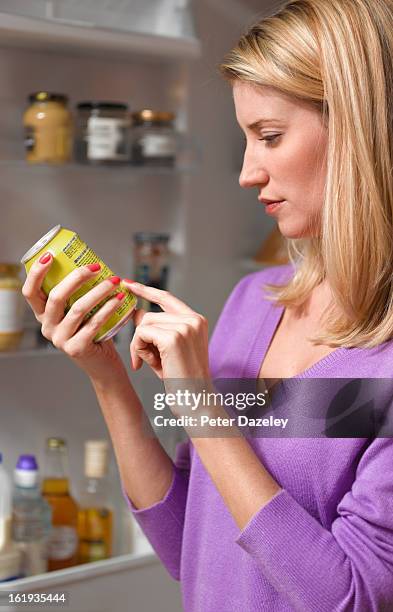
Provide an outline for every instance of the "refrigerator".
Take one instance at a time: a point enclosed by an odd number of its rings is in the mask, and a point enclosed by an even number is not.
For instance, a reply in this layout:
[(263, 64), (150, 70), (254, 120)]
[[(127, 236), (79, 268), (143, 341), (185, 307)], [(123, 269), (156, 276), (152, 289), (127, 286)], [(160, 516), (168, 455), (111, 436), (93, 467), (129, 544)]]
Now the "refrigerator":
[[(135, 270), (133, 239), (135, 232), (161, 232), (169, 234), (170, 257), (167, 289), (208, 320), (210, 334), (229, 293), (239, 279), (259, 266), (252, 259), (275, 225), (261, 211), (255, 192), (241, 190), (238, 183), (244, 145), (236, 120), (230, 86), (219, 76), (218, 65), (247, 26), (274, 6), (266, 0), (82, 0), (0, 0), (0, 159), (2, 211), (0, 262), (19, 262), (24, 252), (57, 223), (78, 233), (120, 277), (132, 278)], [(0, 447), (5, 467), (11, 475), (20, 453), (33, 453), (42, 465), (46, 438), (57, 435), (67, 440), (72, 494), (77, 501), (82, 486), (84, 440), (109, 437), (92, 386), (84, 373), (61, 351), (38, 343), (37, 324), (26, 308), (24, 337), (19, 348), (0, 352), (1, 423)], [(66, 93), (73, 114), (79, 101), (108, 100), (125, 102), (131, 111), (152, 108), (173, 112), (183, 154), (172, 168), (82, 164), (74, 160), (65, 164), (31, 164), (26, 161), (23, 122), (29, 94), (39, 91)], [(122, 493), (115, 458), (111, 450), (109, 466), (112, 499), (115, 509), (114, 550), (111, 558), (1, 584), (0, 590), (20, 592), (66, 592), (70, 612), (181, 611), (180, 585), (170, 577), (128, 512)], [(138, 372), (131, 371), (129, 349), (133, 329), (131, 323), (118, 332), (117, 347), (137, 391), (148, 374), (146, 365)], [(167, 452), (173, 455), (178, 439), (166, 439)], [(10, 604), (1, 609), (18, 609)]]

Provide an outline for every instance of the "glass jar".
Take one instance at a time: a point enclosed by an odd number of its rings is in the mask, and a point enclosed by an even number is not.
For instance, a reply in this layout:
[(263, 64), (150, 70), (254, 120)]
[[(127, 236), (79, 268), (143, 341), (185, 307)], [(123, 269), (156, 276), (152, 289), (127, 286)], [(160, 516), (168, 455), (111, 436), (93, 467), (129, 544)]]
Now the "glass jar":
[(77, 160), (83, 163), (100, 164), (116, 164), (129, 162), (130, 156), (129, 138), (130, 118), (127, 104), (112, 102), (92, 102), (81, 102), (77, 106), (77, 123), (76, 156)]
[[(170, 236), (164, 233), (146, 232), (137, 232), (134, 236), (134, 276), (135, 280), (149, 286), (163, 290), (167, 289), (168, 276), (169, 272), (169, 251), (168, 244)], [(141, 307), (150, 312), (160, 312), (161, 308), (157, 305), (140, 299)]]
[(22, 282), (20, 278), (20, 272), (21, 268), (19, 264), (7, 263), (0, 263), (0, 350), (5, 351), (17, 348), (23, 336), (23, 323), (25, 304), (21, 291), (22, 286)]
[(26, 110), (23, 117), (25, 136), (25, 148), (27, 161), (31, 163), (47, 163), (60, 164), (68, 162), (71, 158), (72, 148), (72, 115), (67, 107), (68, 99), (66, 95), (46, 92), (37, 92), (29, 96), (30, 105)]
[(160, 112), (147, 109), (132, 113), (133, 126), (131, 131), (132, 151), (132, 162), (134, 165), (155, 166), (171, 167), (175, 165), (177, 150), (177, 135), (174, 126), (175, 114), (167, 112)]

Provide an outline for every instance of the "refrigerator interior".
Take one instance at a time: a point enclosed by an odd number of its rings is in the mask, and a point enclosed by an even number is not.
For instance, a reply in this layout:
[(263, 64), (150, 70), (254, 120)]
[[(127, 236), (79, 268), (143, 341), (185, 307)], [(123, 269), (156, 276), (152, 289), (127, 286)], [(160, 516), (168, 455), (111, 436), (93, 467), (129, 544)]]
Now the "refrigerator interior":
[[(242, 192), (237, 184), (243, 148), (242, 136), (236, 122), (229, 86), (221, 81), (216, 68), (220, 60), (255, 14), (255, 9), (233, 0), (227, 4), (210, 0), (198, 0), (193, 7), (197, 33), (202, 44), (202, 52), (199, 58), (169, 55), (135, 53), (78, 53), (74, 44), (70, 50), (23, 45), (2, 47), (0, 57), (0, 162), (3, 221), (1, 225), (0, 261), (18, 261), (30, 245), (57, 223), (75, 230), (119, 276), (133, 278), (132, 234), (144, 230), (170, 233), (171, 263), (168, 289), (208, 318), (211, 332), (224, 303), (235, 283), (253, 268), (247, 264), (273, 226), (256, 200), (255, 192)], [(28, 94), (40, 90), (63, 92), (69, 96), (71, 108), (81, 100), (115, 100), (127, 102), (132, 110), (143, 108), (169, 109), (177, 113), (179, 127), (200, 153), (189, 166), (171, 171), (136, 171), (129, 167), (85, 167), (74, 163), (56, 167), (28, 165), (24, 160), (22, 118)], [(10, 474), (20, 453), (34, 453), (42, 465), (45, 439), (50, 436), (63, 436), (68, 442), (72, 492), (77, 499), (83, 474), (83, 444), (86, 439), (108, 436), (91, 384), (84, 375), (65, 355), (56, 352), (17, 352), (0, 354), (0, 375), (2, 427), (0, 433), (0, 447)], [(63, 588), (73, 595), (74, 603), (70, 610), (134, 610), (150, 610), (161, 601), (160, 610), (181, 610), (178, 584), (171, 580), (147, 544), (140, 540), (140, 555), (127, 547), (122, 518), (126, 507), (121, 495), (117, 470), (112, 453), (110, 465), (110, 477), (117, 513), (115, 559), (91, 564), (91, 568), (74, 568), (20, 581), (17, 588)], [(128, 347), (132, 328), (128, 325), (120, 334), (119, 348), (136, 389), (148, 372), (130, 373)], [(109, 606), (113, 593), (118, 593), (117, 604)], [(168, 452), (173, 453), (175, 439), (168, 443)]]

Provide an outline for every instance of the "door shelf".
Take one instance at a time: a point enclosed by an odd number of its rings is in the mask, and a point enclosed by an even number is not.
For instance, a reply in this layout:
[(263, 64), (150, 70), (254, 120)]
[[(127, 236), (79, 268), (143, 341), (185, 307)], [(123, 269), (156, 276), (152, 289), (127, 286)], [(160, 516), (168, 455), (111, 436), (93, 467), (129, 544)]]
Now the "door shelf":
[(1, 601), (1, 591), (9, 592), (14, 590), (19, 592), (36, 590), (49, 588), (67, 584), (97, 576), (102, 576), (132, 568), (159, 563), (158, 558), (148, 543), (145, 548), (132, 554), (127, 554), (101, 561), (93, 562), (75, 566), (71, 568), (60, 570), (7, 582), (0, 585), (0, 603)]

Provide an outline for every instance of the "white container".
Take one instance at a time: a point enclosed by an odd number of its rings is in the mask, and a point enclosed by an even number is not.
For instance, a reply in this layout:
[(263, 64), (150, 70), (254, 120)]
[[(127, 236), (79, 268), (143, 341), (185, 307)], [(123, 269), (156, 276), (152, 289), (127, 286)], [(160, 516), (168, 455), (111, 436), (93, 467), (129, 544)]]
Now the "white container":
[(11, 530), (12, 508), (12, 483), (7, 473), (4, 468), (2, 459), (2, 455), (0, 452), (0, 552), (4, 550), (11, 540)]
[(2, 460), (2, 455), (0, 452), (0, 582), (16, 579), (20, 577), (20, 568), (21, 554), (14, 545), (11, 539), (12, 515), (12, 483), (7, 473), (4, 468)]

